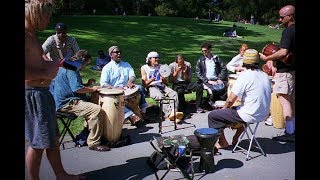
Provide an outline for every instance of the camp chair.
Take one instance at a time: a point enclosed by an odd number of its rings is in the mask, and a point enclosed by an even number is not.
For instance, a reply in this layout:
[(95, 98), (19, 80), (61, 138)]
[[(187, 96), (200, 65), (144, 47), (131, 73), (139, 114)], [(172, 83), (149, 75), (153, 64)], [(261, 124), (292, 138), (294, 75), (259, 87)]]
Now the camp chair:
[[(234, 153), (236, 150), (238, 148), (244, 151), (246, 151), (246, 161), (250, 160), (249, 159), (249, 155), (251, 150), (253, 140), (255, 141), (256, 145), (257, 146), (253, 145), (254, 147), (259, 149), (262, 155), (266, 156), (266, 153), (264, 152), (256, 138), (256, 134), (257, 130), (258, 127), (260, 122), (255, 122), (257, 123), (242, 123), (242, 125), (244, 129), (240, 137), (240, 139), (235, 146), (232, 151)], [(247, 139), (251, 141), (250, 142), (248, 148), (249, 149), (245, 149), (245, 148), (240, 146), (239, 144), (243, 139), (245, 134), (247, 135)], [(250, 125), (252, 125), (255, 124), (254, 130), (253, 131)]]
[(64, 112), (58, 111), (57, 110), (56, 115), (57, 119), (60, 120), (63, 125), (63, 129), (62, 130), (60, 133), (59, 146), (62, 144), (63, 149), (65, 149), (64, 142), (63, 141), (66, 134), (68, 131), (68, 133), (72, 139), (72, 140), (75, 144), (76, 147), (76, 139), (71, 130), (70, 129), (71, 122), (77, 118), (76, 114)]

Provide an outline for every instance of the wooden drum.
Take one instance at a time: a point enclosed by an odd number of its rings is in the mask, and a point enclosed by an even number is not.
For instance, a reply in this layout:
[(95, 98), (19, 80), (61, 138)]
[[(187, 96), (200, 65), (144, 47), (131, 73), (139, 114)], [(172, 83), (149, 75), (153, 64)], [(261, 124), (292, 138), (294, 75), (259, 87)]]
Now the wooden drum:
[(271, 114), (273, 125), (276, 128), (281, 128), (279, 129), (285, 128), (285, 123), (283, 115), (282, 107), (275, 93), (272, 93), (271, 98), (270, 112)]
[(108, 117), (105, 121), (104, 128), (104, 136), (108, 142), (114, 142), (114, 143), (118, 141), (121, 135), (124, 119), (124, 108), (125, 104), (124, 99), (124, 91), (119, 89), (117, 89), (101, 88), (99, 94), (100, 94), (99, 99), (99, 103), (102, 108), (106, 113)]
[[(228, 98), (231, 92), (231, 89), (234, 82), (237, 78), (239, 75), (240, 74), (230, 74), (228, 78), (228, 83), (227, 94)], [(232, 106), (239, 106), (241, 104), (241, 100), (239, 97), (234, 103)]]

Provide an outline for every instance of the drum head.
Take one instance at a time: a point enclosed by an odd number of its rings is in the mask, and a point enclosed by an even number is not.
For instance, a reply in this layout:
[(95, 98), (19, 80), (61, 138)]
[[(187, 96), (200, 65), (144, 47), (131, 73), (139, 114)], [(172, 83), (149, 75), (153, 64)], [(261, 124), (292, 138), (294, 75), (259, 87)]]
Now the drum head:
[(116, 93), (116, 95), (120, 94), (124, 94), (124, 91), (120, 89), (114, 89), (106, 88), (102, 88), (98, 90), (100, 94), (109, 95), (115, 95)]
[(134, 88), (128, 88), (124, 89), (124, 95), (127, 96), (131, 95), (135, 93), (139, 90), (139, 87), (137, 86), (132, 87)]
[(170, 76), (171, 72), (171, 71), (170, 67), (166, 64), (162, 65), (161, 65), (159, 69), (159, 72), (162, 77), (166, 77), (165, 78)]

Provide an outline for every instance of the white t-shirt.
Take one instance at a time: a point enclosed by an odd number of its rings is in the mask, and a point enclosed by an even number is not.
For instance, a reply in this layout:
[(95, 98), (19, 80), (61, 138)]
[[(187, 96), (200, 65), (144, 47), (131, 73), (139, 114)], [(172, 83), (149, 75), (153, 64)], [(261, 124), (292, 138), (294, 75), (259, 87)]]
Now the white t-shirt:
[(242, 120), (249, 123), (258, 122), (262, 121), (269, 116), (271, 99), (271, 82), (267, 74), (260, 70), (245, 70), (239, 75), (237, 79), (234, 83), (231, 89), (232, 92), (239, 97), (241, 97), (241, 105), (237, 107), (237, 111)]

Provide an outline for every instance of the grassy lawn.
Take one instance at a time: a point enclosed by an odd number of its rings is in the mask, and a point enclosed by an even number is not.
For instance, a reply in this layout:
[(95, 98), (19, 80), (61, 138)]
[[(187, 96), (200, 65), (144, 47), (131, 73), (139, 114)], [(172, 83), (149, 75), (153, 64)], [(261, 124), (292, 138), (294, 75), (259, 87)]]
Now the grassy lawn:
[[(224, 21), (217, 23), (214, 22), (210, 23), (205, 19), (195, 19), (170, 17), (136, 16), (63, 16), (59, 17), (53, 17), (51, 24), (46, 31), (38, 33), (41, 42), (44, 42), (47, 37), (54, 33), (54, 27), (57, 22), (62, 22), (66, 23), (69, 29), (67, 34), (76, 37), (80, 48), (88, 50), (92, 56), (91, 66), (95, 65), (95, 60), (97, 56), (97, 51), (101, 49), (106, 52), (111, 45), (118, 45), (122, 51), (122, 58), (134, 67), (137, 79), (135, 83), (141, 84), (140, 68), (145, 62), (146, 55), (153, 50), (157, 51), (161, 57), (160, 62), (163, 64), (173, 62), (176, 54), (183, 54), (187, 60), (192, 64), (193, 72), (195, 72), (195, 67), (197, 59), (202, 55), (200, 46), (203, 41), (212, 41), (212, 52), (217, 55), (226, 63), (230, 61), (232, 57), (238, 54), (238, 49), (242, 43), (248, 44), (250, 48), (256, 49), (261, 52), (263, 47), (268, 44), (273, 42), (278, 44), (280, 40), (282, 30), (271, 29), (267, 26), (243, 24), (237, 23), (237, 26), (244, 27), (237, 30), (237, 34), (245, 38), (231, 38), (222, 36), (224, 30), (232, 26), (233, 22)], [(88, 68), (81, 73), (85, 82), (90, 78), (95, 78), (99, 83), (100, 77), (100, 72)], [(82, 128), (83, 122), (82, 121), (74, 121), (72, 129), (77, 134)], [(195, 93), (186, 95), (187, 100), (195, 99)], [(155, 103), (150, 99), (146, 99), (150, 103)], [(195, 74), (192, 79), (195, 80)]]

